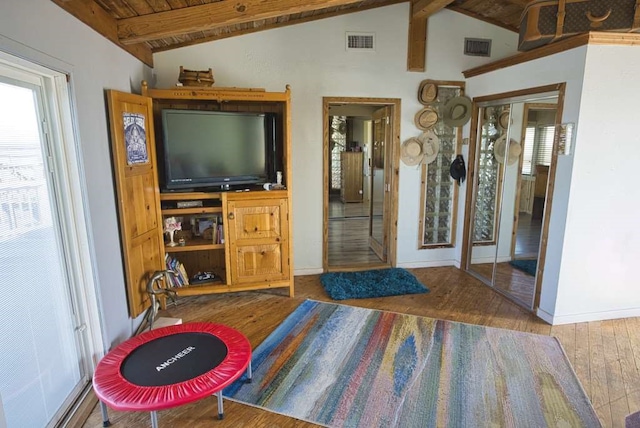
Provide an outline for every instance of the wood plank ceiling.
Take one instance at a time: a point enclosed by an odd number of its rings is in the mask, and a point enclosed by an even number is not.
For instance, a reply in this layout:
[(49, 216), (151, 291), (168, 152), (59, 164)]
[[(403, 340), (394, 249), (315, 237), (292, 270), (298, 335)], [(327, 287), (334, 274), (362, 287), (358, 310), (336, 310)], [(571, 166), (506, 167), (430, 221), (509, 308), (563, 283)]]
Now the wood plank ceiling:
[[(152, 66), (152, 53), (274, 28), (302, 23), (325, 18), (400, 3), (406, 0), (178, 0), (51, 0), (61, 7), (147, 64)], [(497, 25), (515, 32), (519, 31), (520, 17), (528, 0), (410, 0), (412, 4), (410, 22), (413, 28), (425, 28), (428, 17), (445, 8)]]

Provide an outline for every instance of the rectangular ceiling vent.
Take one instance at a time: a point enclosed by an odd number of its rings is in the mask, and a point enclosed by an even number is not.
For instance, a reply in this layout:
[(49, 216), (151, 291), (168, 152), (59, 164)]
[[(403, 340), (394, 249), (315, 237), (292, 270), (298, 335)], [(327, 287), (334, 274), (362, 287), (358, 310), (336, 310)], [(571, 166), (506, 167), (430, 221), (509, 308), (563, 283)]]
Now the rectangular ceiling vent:
[(490, 57), (491, 53), (491, 39), (465, 38), (464, 51), (464, 55), (473, 56), (477, 56)]
[(369, 51), (375, 51), (375, 33), (366, 33), (346, 32), (346, 50)]

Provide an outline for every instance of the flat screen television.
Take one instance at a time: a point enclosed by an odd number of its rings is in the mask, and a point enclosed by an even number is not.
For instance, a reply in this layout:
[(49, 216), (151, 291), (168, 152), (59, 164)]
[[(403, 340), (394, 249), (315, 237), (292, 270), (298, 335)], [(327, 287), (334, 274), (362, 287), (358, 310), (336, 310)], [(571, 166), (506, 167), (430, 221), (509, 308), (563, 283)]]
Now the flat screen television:
[(205, 190), (203, 189), (220, 190), (234, 188), (240, 185), (260, 184), (272, 181), (275, 176), (276, 162), (276, 136), (275, 115), (270, 113), (228, 112), (192, 110), (163, 109), (161, 113), (162, 127), (162, 156), (164, 163), (163, 190)]

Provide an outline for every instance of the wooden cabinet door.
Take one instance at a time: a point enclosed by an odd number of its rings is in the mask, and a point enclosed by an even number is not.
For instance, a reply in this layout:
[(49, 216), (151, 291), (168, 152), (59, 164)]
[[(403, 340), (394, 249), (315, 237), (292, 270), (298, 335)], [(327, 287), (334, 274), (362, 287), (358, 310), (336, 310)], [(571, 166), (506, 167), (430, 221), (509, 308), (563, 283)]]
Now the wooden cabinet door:
[(232, 285), (287, 280), (289, 276), (289, 265), (288, 206), (286, 198), (270, 198), (233, 200), (233, 195), (229, 195), (227, 206), (227, 234)]
[(160, 217), (160, 207), (153, 120), (152, 101), (148, 97), (114, 91), (107, 91), (108, 100), (113, 164), (116, 186), (116, 193), (119, 215), (121, 241), (125, 271), (128, 302), (130, 317), (136, 317), (149, 307), (150, 303), (146, 288), (146, 284), (153, 272), (164, 268), (163, 238)]

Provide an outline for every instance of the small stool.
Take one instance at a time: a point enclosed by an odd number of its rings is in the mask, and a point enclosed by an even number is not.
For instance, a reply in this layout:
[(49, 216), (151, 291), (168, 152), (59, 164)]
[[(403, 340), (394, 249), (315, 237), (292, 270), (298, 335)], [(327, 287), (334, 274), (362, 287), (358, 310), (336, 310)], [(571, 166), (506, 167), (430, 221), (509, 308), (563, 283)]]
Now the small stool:
[(211, 395), (217, 395), (219, 420), (224, 418), (222, 395), (222, 390), (241, 376), (246, 370), (248, 382), (252, 379), (250, 343), (242, 333), (224, 325), (200, 322), (169, 326), (140, 334), (122, 343), (102, 358), (97, 367), (93, 379), (93, 388), (100, 402), (104, 428), (110, 425), (106, 405), (119, 411), (150, 411), (152, 428), (158, 428), (157, 411), (189, 403)]

